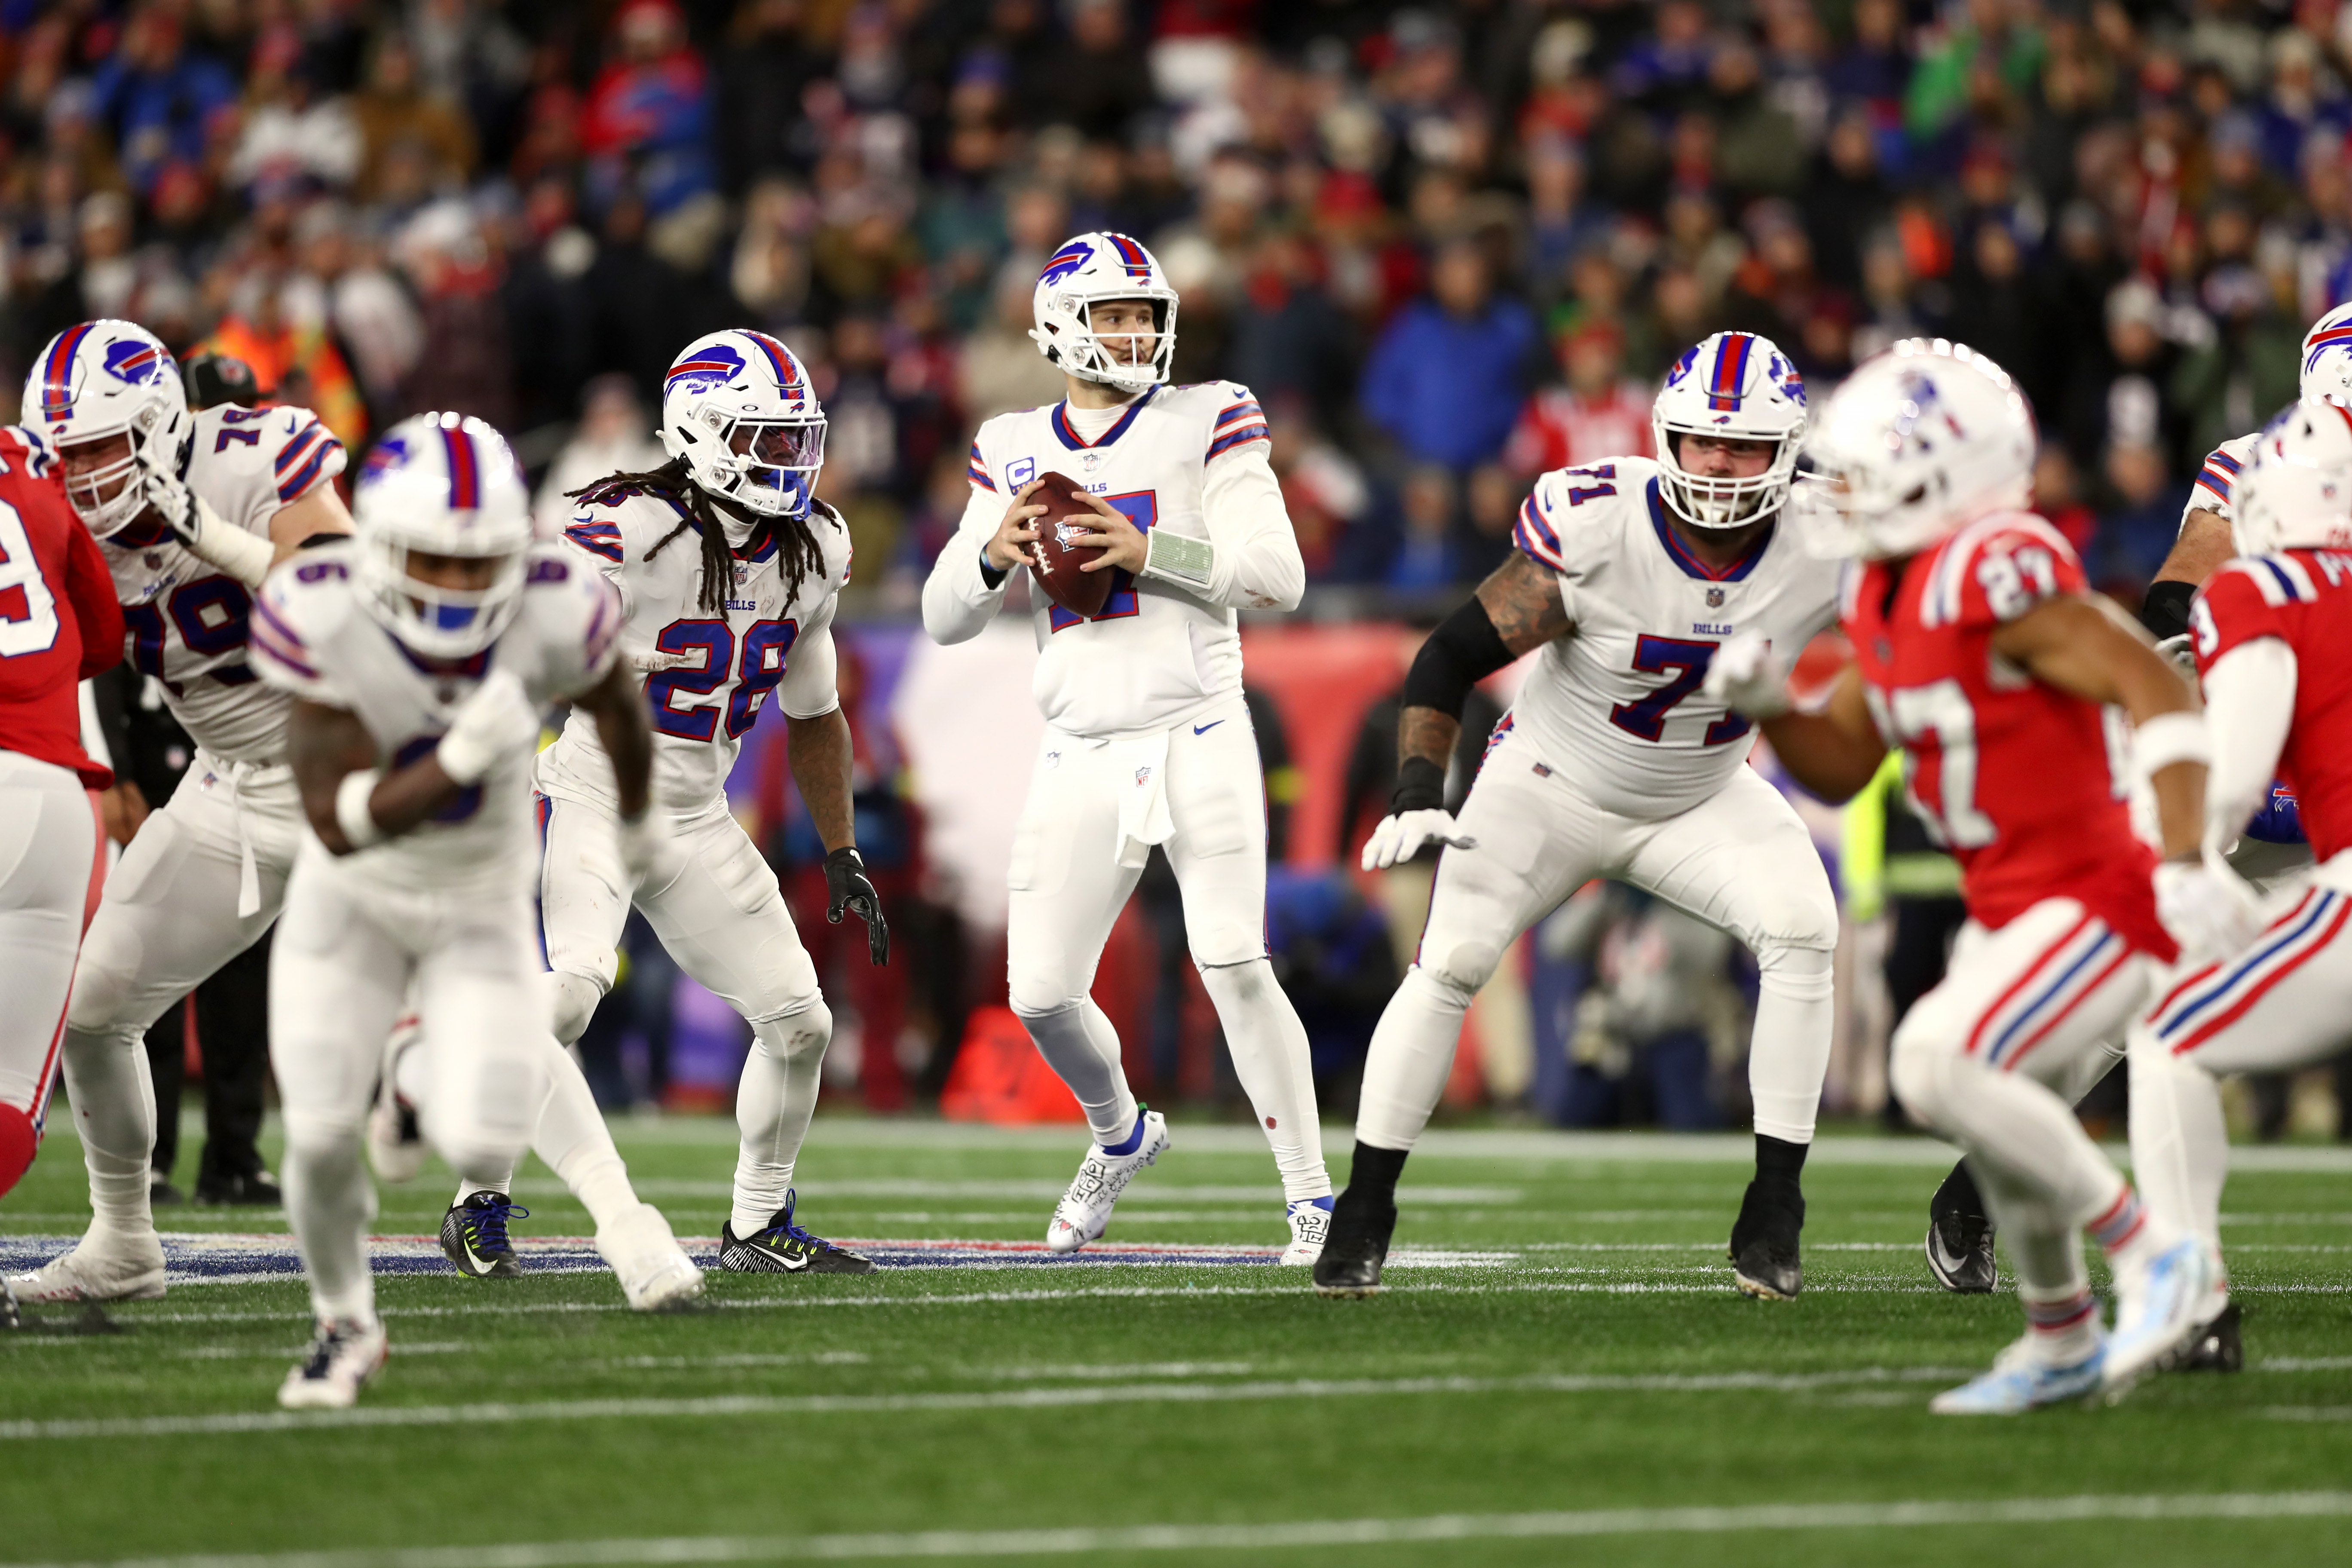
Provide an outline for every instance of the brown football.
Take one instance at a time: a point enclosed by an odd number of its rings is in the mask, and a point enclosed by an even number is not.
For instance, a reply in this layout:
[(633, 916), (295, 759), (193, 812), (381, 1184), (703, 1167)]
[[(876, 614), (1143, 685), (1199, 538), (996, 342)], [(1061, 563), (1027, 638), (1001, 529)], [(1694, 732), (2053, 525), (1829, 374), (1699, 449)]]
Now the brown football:
[(1112, 588), (1113, 571), (1083, 572), (1080, 566), (1099, 555), (1102, 548), (1066, 542), (1080, 534), (1098, 531), (1101, 517), (1082, 497), (1082, 486), (1060, 472), (1043, 474), (1030, 501), (1046, 506), (1047, 511), (1031, 521), (1040, 536), (1032, 548), (1035, 557), (1032, 572), (1049, 596), (1065, 610), (1088, 619), (1101, 613)]

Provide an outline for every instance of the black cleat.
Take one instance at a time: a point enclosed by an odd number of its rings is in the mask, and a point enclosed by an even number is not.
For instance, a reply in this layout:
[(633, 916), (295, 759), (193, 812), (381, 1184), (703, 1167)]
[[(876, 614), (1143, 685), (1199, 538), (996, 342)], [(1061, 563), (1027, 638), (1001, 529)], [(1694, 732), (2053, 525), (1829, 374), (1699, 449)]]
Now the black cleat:
[(1733, 1264), (1735, 1282), (1740, 1292), (1752, 1298), (1774, 1300), (1793, 1300), (1802, 1289), (1799, 1243), (1806, 1206), (1801, 1189), (1792, 1179), (1759, 1177), (1749, 1183), (1731, 1236), (1728, 1253)]
[(2196, 1331), (2173, 1358), (2171, 1371), (2237, 1373), (2243, 1370), (2244, 1359), (2241, 1333), (2241, 1309), (2234, 1300)]
[(236, 1206), (283, 1207), (283, 1195), (280, 1186), (273, 1175), (266, 1171), (224, 1176), (200, 1175), (194, 1194), (197, 1204)]
[(1363, 1299), (1380, 1292), (1381, 1270), (1398, 1216), (1394, 1202), (1349, 1186), (1336, 1200), (1323, 1249), (1312, 1268), (1313, 1284), (1318, 1295), (1337, 1299)]
[(1967, 1294), (1991, 1293), (2000, 1283), (1993, 1221), (1985, 1215), (1983, 1203), (1964, 1162), (1958, 1163), (1930, 1201), (1930, 1223), (1924, 1244), (1929, 1269), (1939, 1285), (1950, 1292)]
[(504, 1279), (519, 1277), (523, 1270), (507, 1233), (509, 1219), (529, 1216), (530, 1210), (513, 1205), (507, 1194), (485, 1190), (473, 1193), (460, 1205), (447, 1210), (439, 1237), (445, 1254), (462, 1275), (471, 1279)]
[(731, 1230), (731, 1221), (722, 1226), (719, 1262), (723, 1269), (738, 1272), (794, 1274), (802, 1273), (861, 1274), (875, 1272), (877, 1266), (869, 1258), (814, 1236), (793, 1222), (796, 1193), (788, 1191), (784, 1206), (772, 1216), (769, 1227), (739, 1238)]

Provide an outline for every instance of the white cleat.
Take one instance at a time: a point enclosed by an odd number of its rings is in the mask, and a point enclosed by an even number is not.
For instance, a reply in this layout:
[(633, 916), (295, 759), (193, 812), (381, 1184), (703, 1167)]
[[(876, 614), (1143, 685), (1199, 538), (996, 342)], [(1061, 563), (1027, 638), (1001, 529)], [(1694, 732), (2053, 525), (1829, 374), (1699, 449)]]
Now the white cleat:
[(361, 1388), (382, 1370), (388, 1357), (388, 1341), (380, 1322), (362, 1325), (345, 1320), (317, 1323), (312, 1342), (303, 1359), (291, 1369), (278, 1390), (278, 1403), (287, 1409), (340, 1409), (353, 1406)]
[(1328, 1232), (1335, 1199), (1330, 1194), (1319, 1197), (1288, 1203), (1286, 1218), (1291, 1233), (1291, 1240), (1279, 1259), (1279, 1266), (1310, 1267), (1320, 1258)]
[(429, 1157), (416, 1109), (399, 1094), (396, 1085), (402, 1057), (422, 1043), (422, 1029), (413, 1016), (397, 1022), (385, 1047), (376, 1098), (367, 1126), (366, 1142), (371, 1163), (378, 1177), (388, 1184), (404, 1184), (417, 1177)]
[(2019, 1415), (2033, 1409), (2092, 1394), (2100, 1388), (2102, 1366), (2107, 1356), (2107, 1342), (2102, 1341), (2083, 1360), (2066, 1366), (2052, 1366), (2042, 1362), (2030, 1334), (2003, 1350), (1990, 1372), (1968, 1384), (1937, 1395), (1928, 1405), (1931, 1413), (1942, 1415)]
[(2119, 1271), (2116, 1281), (2117, 1295), (2116, 1327), (2109, 1341), (2101, 1386), (2109, 1404), (2121, 1400), (2141, 1376), (2165, 1364), (2228, 1305), (2226, 1279), (2221, 1258), (2209, 1245), (2195, 1237), (2185, 1237), (2137, 1270)]
[(618, 1278), (631, 1309), (648, 1313), (674, 1307), (700, 1295), (704, 1289), (703, 1273), (677, 1242), (666, 1218), (651, 1205), (640, 1204), (601, 1228), (594, 1245)]
[(159, 1237), (152, 1229), (138, 1235), (120, 1233), (93, 1224), (75, 1248), (37, 1269), (12, 1278), (9, 1283), (17, 1300), (24, 1302), (95, 1301), (161, 1299), (165, 1293), (165, 1262)]
[(1131, 1152), (1115, 1155), (1097, 1146), (1091, 1147), (1049, 1223), (1046, 1243), (1053, 1253), (1069, 1255), (1103, 1236), (1117, 1201), (1137, 1173), (1171, 1147), (1171, 1140), (1163, 1116), (1139, 1104), (1137, 1144)]

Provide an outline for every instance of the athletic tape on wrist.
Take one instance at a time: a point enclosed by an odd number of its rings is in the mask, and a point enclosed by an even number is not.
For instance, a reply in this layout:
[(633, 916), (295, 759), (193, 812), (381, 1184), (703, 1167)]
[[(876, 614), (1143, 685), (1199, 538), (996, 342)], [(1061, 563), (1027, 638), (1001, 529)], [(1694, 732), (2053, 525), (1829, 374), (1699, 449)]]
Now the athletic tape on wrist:
[(372, 816), (371, 796), (382, 776), (379, 770), (370, 769), (348, 773), (338, 785), (335, 800), (335, 818), (345, 838), (356, 850), (380, 842), (386, 837)]
[(189, 546), (192, 553), (249, 587), (258, 587), (267, 576), (274, 559), (274, 548), (270, 540), (237, 528), (223, 520), (200, 496), (194, 499), (198, 534)]
[(1195, 588), (1204, 588), (1209, 584), (1213, 572), (1214, 550), (1211, 542), (1188, 538), (1160, 529), (1149, 532), (1145, 574)]
[(2182, 762), (2208, 763), (2210, 757), (2210, 734), (2200, 715), (2177, 711), (2158, 715), (2137, 726), (2134, 734), (2134, 763), (2142, 779), (2151, 779), (2161, 771)]

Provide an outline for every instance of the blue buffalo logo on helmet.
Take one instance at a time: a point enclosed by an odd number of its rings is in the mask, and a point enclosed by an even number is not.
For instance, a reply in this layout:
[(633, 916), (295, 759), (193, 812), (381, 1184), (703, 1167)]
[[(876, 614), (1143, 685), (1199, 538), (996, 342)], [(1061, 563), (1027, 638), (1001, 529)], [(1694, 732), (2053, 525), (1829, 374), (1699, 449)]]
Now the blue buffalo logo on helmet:
[(703, 345), (672, 365), (665, 379), (665, 391), (677, 390), (701, 393), (730, 384), (743, 373), (744, 362), (740, 355), (723, 342)]
[(149, 383), (173, 365), (172, 356), (159, 344), (128, 339), (110, 344), (102, 360), (103, 368), (120, 381), (135, 385)]
[(1040, 276), (1039, 283), (1046, 285), (1057, 284), (1080, 270), (1093, 256), (1093, 247), (1081, 241), (1074, 241), (1066, 245), (1051, 258)]
[(380, 440), (371, 451), (362, 467), (362, 479), (373, 479), (404, 463), (410, 455), (406, 441), (399, 434), (391, 434)]

